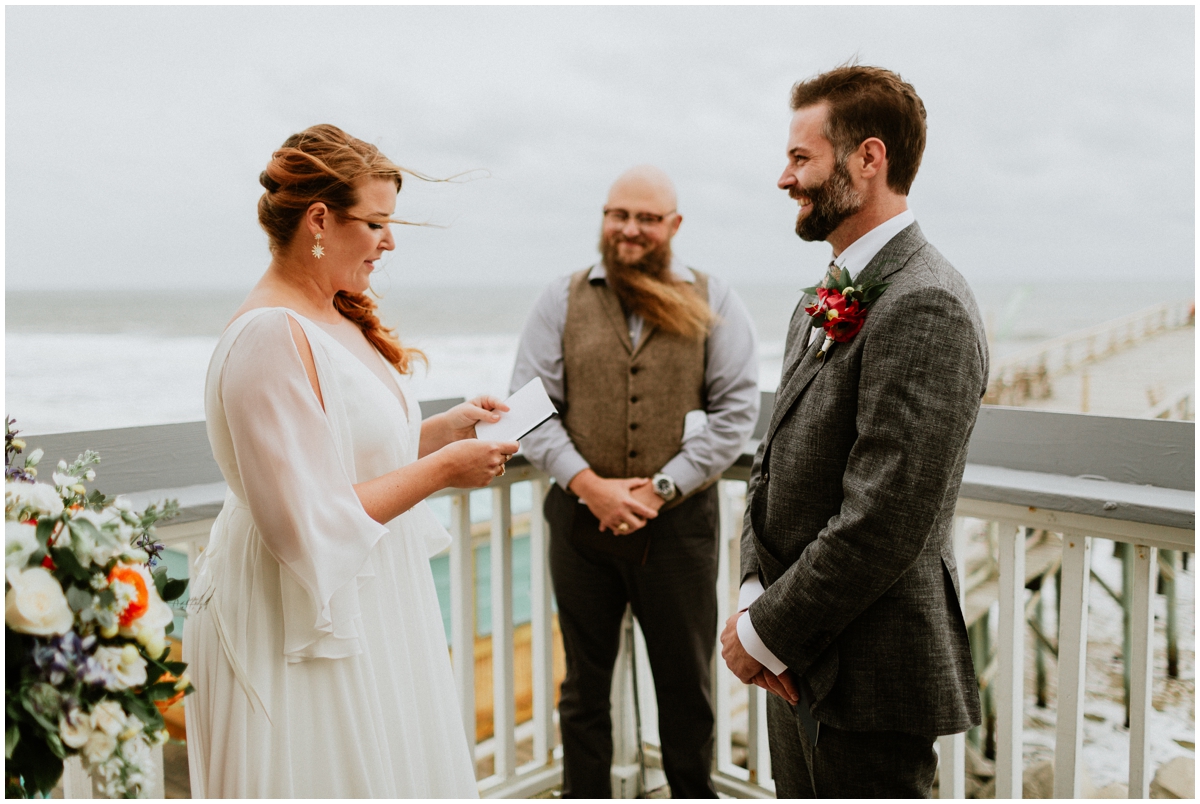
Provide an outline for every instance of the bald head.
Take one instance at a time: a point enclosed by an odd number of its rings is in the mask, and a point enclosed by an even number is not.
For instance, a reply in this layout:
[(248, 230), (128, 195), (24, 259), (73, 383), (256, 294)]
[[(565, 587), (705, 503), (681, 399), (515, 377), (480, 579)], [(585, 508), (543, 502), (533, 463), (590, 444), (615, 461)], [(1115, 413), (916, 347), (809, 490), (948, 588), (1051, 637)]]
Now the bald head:
[(664, 171), (652, 165), (639, 165), (628, 170), (616, 179), (609, 192), (607, 206), (611, 208), (637, 209), (663, 215), (676, 209), (677, 201), (674, 184)]

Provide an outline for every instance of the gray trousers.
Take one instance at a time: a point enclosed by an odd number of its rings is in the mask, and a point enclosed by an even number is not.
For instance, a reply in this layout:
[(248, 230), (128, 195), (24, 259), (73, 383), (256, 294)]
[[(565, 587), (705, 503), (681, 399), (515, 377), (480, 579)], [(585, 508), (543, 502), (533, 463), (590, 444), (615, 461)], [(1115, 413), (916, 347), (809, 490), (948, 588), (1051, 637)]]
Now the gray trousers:
[(938, 759), (933, 748), (935, 737), (912, 734), (896, 731), (856, 732), (842, 731), (821, 723), (814, 748), (794, 708), (777, 696), (768, 694), (768, 729), (772, 769), (778, 798), (929, 798)]
[(646, 527), (652, 537), (645, 565), (616, 556), (571, 538), (572, 526), (599, 527), (589, 509), (554, 485), (543, 506), (550, 529), (550, 567), (566, 658), (566, 675), (562, 685), (559, 709), (564, 761), (563, 798), (611, 798), (610, 770), (612, 759), (610, 692), (625, 608), (630, 604), (644, 634), (656, 691), (664, 770), (674, 798), (717, 797), (711, 779), (715, 724), (710, 671), (717, 636), (716, 579), (718, 565), (717, 492), (715, 485), (651, 520)]

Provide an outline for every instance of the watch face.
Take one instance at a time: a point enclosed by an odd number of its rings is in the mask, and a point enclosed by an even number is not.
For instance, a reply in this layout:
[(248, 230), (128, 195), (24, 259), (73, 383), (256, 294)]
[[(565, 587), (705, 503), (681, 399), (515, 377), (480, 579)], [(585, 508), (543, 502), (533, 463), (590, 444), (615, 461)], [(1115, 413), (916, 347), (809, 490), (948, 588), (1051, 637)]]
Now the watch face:
[(659, 477), (655, 482), (655, 489), (659, 496), (669, 499), (673, 496), (675, 490), (673, 481), (667, 477)]

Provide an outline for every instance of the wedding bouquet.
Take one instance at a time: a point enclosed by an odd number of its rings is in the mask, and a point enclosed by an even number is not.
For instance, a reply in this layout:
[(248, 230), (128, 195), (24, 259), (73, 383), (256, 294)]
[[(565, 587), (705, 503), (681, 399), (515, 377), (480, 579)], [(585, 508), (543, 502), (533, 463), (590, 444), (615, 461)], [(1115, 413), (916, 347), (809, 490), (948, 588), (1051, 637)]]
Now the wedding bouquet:
[(6, 417), (5, 457), (6, 797), (47, 795), (58, 782), (66, 758), (78, 755), (109, 797), (135, 797), (146, 794), (150, 781), (152, 746), (167, 739), (161, 711), (192, 690), (183, 663), (167, 661), (166, 636), (173, 628), (173, 611), (166, 603), (182, 596), (188, 581), (171, 579), (159, 559), (163, 546), (154, 541), (154, 524), (178, 512), (175, 500), (135, 512), (127, 499), (87, 490), (83, 482), (94, 480), (99, 456), (88, 450), (70, 465), (60, 461), (50, 483), (36, 482), (41, 449), (21, 458), (25, 446)]

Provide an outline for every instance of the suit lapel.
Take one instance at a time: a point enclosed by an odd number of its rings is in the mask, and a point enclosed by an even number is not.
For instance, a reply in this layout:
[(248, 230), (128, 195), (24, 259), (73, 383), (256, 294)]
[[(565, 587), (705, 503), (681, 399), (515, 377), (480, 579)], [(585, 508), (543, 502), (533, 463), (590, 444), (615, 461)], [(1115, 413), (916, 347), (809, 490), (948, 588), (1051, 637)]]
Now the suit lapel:
[[(828, 357), (817, 358), (818, 344), (824, 342), (823, 333), (817, 332), (811, 328), (807, 336), (807, 344), (792, 367), (786, 368), (768, 429), (762, 443), (769, 444), (783, 419), (798, 400), (807, 386), (819, 371)], [(913, 255), (928, 242), (915, 221), (896, 235), (883, 247), (860, 273), (856, 280), (882, 281), (902, 268)], [(839, 344), (833, 348), (845, 348), (849, 345)]]
[(807, 348), (803, 351), (794, 371), (787, 379), (777, 398), (768, 429), (764, 441), (768, 444), (785, 415), (796, 402), (804, 389), (824, 364), (824, 357), (817, 359), (816, 354), (819, 349), (817, 338), (812, 338)]

